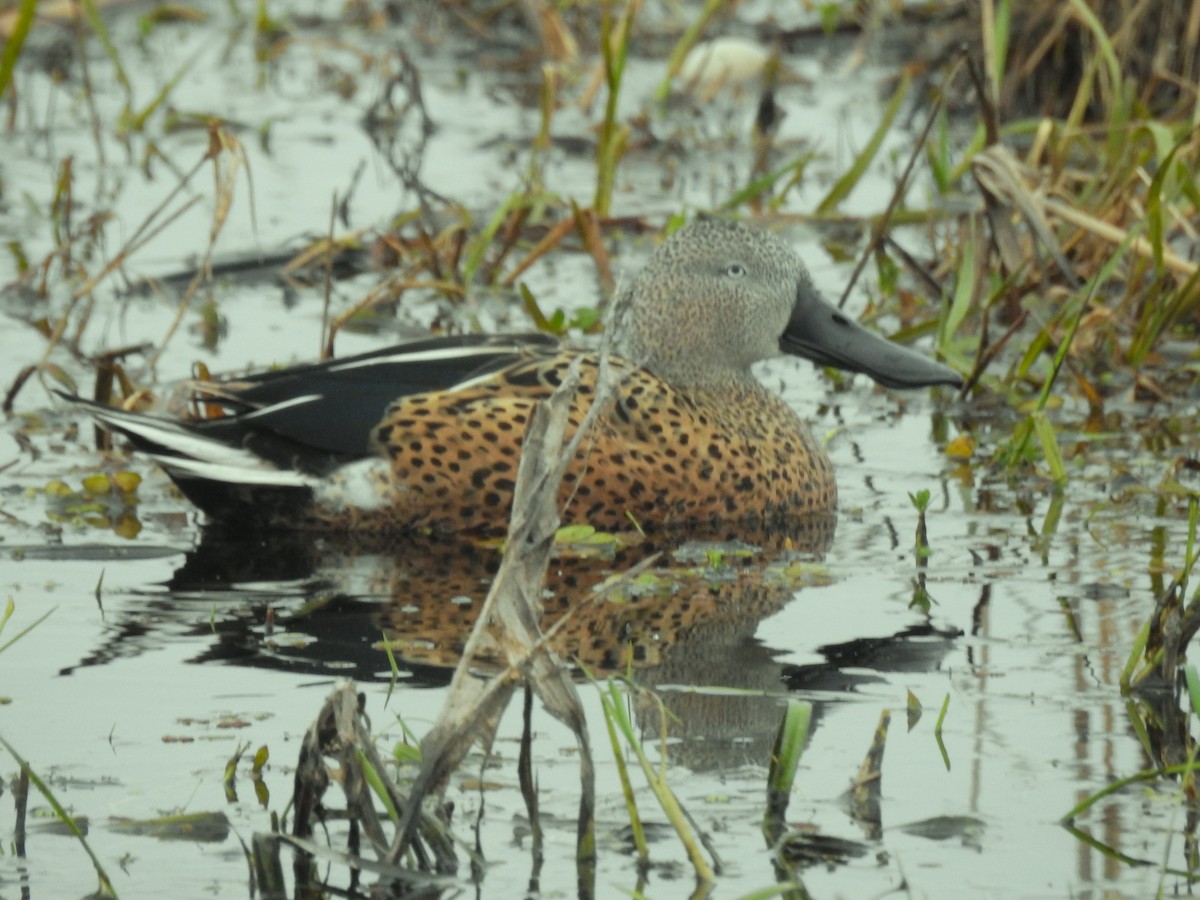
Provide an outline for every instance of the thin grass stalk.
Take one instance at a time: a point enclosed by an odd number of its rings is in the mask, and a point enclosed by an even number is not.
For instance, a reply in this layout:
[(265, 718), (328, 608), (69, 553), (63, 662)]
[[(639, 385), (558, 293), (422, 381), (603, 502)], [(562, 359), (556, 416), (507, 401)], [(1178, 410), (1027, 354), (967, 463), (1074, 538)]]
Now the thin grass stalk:
[(1113, 94), (1106, 106), (1110, 107), (1115, 106), (1116, 99), (1124, 93), (1123, 86), (1122, 66), (1110, 36), (1092, 8), (1083, 0), (1066, 0), (1074, 13), (1092, 34), (1097, 44), (1099, 60), (1103, 62), (1108, 75), (1108, 85)]
[(539, 190), (542, 184), (541, 167), (544, 155), (551, 147), (551, 130), (561, 78), (559, 67), (553, 64), (545, 63), (541, 66), (542, 80), (539, 95), (539, 129), (531, 148), (528, 180), (530, 184), (537, 185)]
[(119, 131), (141, 133), (145, 128), (147, 120), (166, 102), (170, 95), (204, 53), (209, 51), (208, 45), (203, 45), (184, 62), (176, 72), (160, 89), (143, 109), (138, 114), (127, 109), (120, 117)]
[(31, 27), (38, 0), (21, 0), (14, 23), (13, 28), (0, 56), (0, 98), (4, 95), (5, 90), (10, 82), (23, 45)]
[(1181, 589), (1185, 590), (1188, 580), (1197, 560), (1198, 552), (1196, 548), (1198, 526), (1200, 528), (1200, 497), (1194, 494), (1189, 497), (1189, 509), (1187, 538), (1185, 548), (1185, 566), (1181, 574)]
[(1052, 361), (1051, 372), (1045, 380), (1035, 406), (1035, 411), (1042, 412), (1048, 403), (1053, 385), (1064, 363), (1082, 319), (1100, 288), (1109, 280), (1128, 249), (1133, 236), (1131, 231), (1122, 243), (1088, 285), (1086, 292), (1079, 302), (1077, 311), (1068, 323), (1067, 330), (1059, 344)]
[(934, 733), (940, 738), (942, 731), (944, 721), (947, 715), (950, 702), (950, 695), (948, 692), (945, 697), (935, 724)]
[(945, 358), (954, 335), (970, 310), (972, 300), (975, 295), (978, 278), (976, 252), (975, 229), (969, 226), (965, 242), (961, 248), (961, 253), (954, 293), (949, 304), (942, 304), (942, 311), (937, 324), (936, 346), (941, 354)]
[[(1146, 192), (1146, 208), (1145, 215), (1148, 237), (1151, 245), (1156, 275), (1162, 277), (1164, 265), (1163, 255), (1164, 243), (1164, 210), (1163, 195), (1166, 182), (1173, 172), (1176, 158), (1185, 141), (1181, 141), (1174, 144), (1165, 156), (1161, 156), (1157, 169)], [(1190, 143), (1190, 136), (1184, 139)]]
[(986, 73), (991, 93), (991, 102), (998, 107), (1003, 95), (1002, 90), (1008, 62), (1008, 46), (1011, 29), (1011, 13), (1010, 0), (999, 0), (999, 6), (992, 0), (984, 0), (981, 4), (981, 18), (980, 23)]
[(395, 823), (399, 823), (401, 816), (388, 790), (376, 769), (369, 758), (363, 752), (360, 748), (355, 748), (356, 758), (362, 769), (364, 779), (383, 805), (388, 817)]
[(539, 811), (538, 784), (533, 772), (533, 733), (532, 714), (534, 693), (527, 684), (523, 692), (522, 727), (518, 760), (518, 777), (521, 793), (525, 801), (531, 838), (530, 849), (532, 860), (531, 880), (539, 877), (544, 860), (544, 836)]
[(901, 108), (911, 85), (911, 78), (906, 72), (884, 111), (881, 121), (862, 150), (855, 159), (848, 170), (838, 179), (816, 208), (816, 215), (828, 214), (833, 211), (858, 183), (876, 155)]
[(103, 898), (116, 898), (117, 894), (106, 871), (72, 816), (70, 816), (47, 785), (32, 769), (28, 763), (4, 737), (0, 736), (0, 742), (16, 760), (22, 772), (43, 796), (57, 817), (79, 842), (91, 860), (99, 880), (99, 887), (95, 896)]
[(663, 103), (670, 93), (671, 81), (678, 73), (689, 51), (694, 47), (703, 31), (715, 14), (727, 4), (727, 0), (707, 0), (699, 16), (687, 27), (669, 55), (666, 74), (656, 93), (656, 100)]
[(604, 217), (609, 214), (615, 183), (617, 164), (624, 151), (630, 128), (617, 124), (618, 102), (629, 46), (632, 25), (641, 4), (641, 0), (629, 0), (615, 25), (611, 22), (609, 9), (606, 4), (601, 31), (604, 36), (601, 43), (607, 92), (605, 112), (597, 145), (597, 180), (594, 207), (599, 216)]
[[(701, 845), (689, 823), (686, 812), (665, 780), (665, 756), (660, 771), (655, 771), (638, 739), (634, 728), (623, 706), (617, 701), (610, 706), (617, 726), (639, 763), (647, 782), (684, 847), (698, 879), (704, 883), (711, 883), (715, 878), (715, 873), (701, 851)], [(615, 684), (610, 684), (610, 694), (618, 698)]]
[[(216, 242), (228, 218), (233, 202), (237, 174), (244, 164), (248, 168), (248, 161), (243, 147), (240, 142), (229, 130), (218, 124), (211, 123), (208, 130), (209, 144), (204, 160), (211, 160), (214, 180), (214, 208), (207, 241), (202, 258), (177, 307), (176, 315), (158, 346), (149, 358), (150, 366), (154, 368), (181, 324), (184, 316), (201, 285), (212, 280), (212, 257)], [(221, 163), (222, 156), (229, 156), (230, 164), (223, 170)]]
[(1143, 708), (1139, 702), (1126, 696), (1125, 707), (1127, 719), (1138, 741), (1140, 747), (1147, 758), (1155, 758), (1158, 754), (1156, 747), (1156, 740), (1151, 738), (1143, 718)]
[(719, 210), (730, 211), (757, 198), (785, 175), (792, 174), (793, 178), (785, 188), (785, 192), (797, 180), (811, 160), (815, 157), (815, 153), (805, 153), (773, 170), (754, 178), (744, 187), (733, 194), (719, 205)]
[[(870, 236), (849, 278), (837, 305), (839, 309), (843, 307), (868, 260), (874, 256), (906, 194), (911, 175), (922, 150), (925, 146), (939, 112), (943, 110), (943, 94), (939, 93), (932, 108), (928, 114), (922, 131), (918, 137), (882, 214), (873, 218)], [(954, 65), (944, 79), (944, 84), (952, 83), (965, 60), (965, 56), (960, 54)]]
[[(93, 291), (100, 281), (127, 262), (129, 256), (157, 235), (201, 200), (198, 196), (190, 198), (177, 210), (172, 213), (161, 223), (155, 223), (158, 218), (177, 195), (185, 189), (193, 176), (202, 169), (208, 158), (207, 153), (183, 177), (171, 190), (161, 203), (151, 212), (119, 251), (101, 270), (98, 274), (92, 276), (82, 285), (73, 291), (71, 297), (73, 302)], [(53, 346), (53, 341), (47, 350), (47, 358)]]
[[(1093, 93), (1097, 72), (1098, 64), (1094, 57), (1089, 57), (1084, 66), (1080, 78), (1080, 82), (1073, 99), (1072, 104), (1063, 123), (1064, 134), (1082, 134), (1086, 113), (1093, 100)], [(1064, 147), (1063, 152), (1065, 157), (1066, 148)]]
[[(1158, 668), (1163, 658), (1163, 647), (1159, 648), (1148, 656), (1144, 654), (1151, 638), (1154, 619), (1164, 601), (1158, 600), (1155, 611), (1143, 623), (1135, 639), (1119, 681), (1122, 694), (1127, 694)], [(1200, 550), (1196, 549), (1197, 533), (1200, 528), (1200, 498), (1193, 494), (1189, 499), (1188, 531), (1183, 567), (1170, 584), (1161, 591), (1160, 598), (1178, 591), (1181, 596), (1185, 591), (1191, 573), (1200, 558)], [(1197, 601), (1194, 597), (1189, 607)]]
[(1190, 705), (1194, 714), (1200, 719), (1200, 673), (1198, 673), (1194, 665), (1188, 665), (1184, 667), (1184, 671)]
[(936, 121), (937, 129), (934, 139), (925, 143), (925, 152), (927, 165), (938, 193), (942, 195), (949, 194), (953, 185), (950, 174), (952, 168), (950, 140), (949, 119), (944, 107), (937, 111)]
[(328, 342), (333, 288), (333, 263), (335, 256), (335, 231), (339, 201), (336, 190), (332, 193), (326, 236), (323, 246), (325, 252), (321, 254), (323, 264), (322, 307), (319, 333), (318, 354), (321, 354)]
[(546, 234), (511, 271), (506, 274), (500, 281), (502, 287), (511, 288), (519, 277), (547, 253), (556, 246), (577, 226), (573, 218), (564, 217), (550, 227)]
[(123, 114), (128, 112), (133, 107), (133, 88), (121, 62), (120, 55), (98, 10), (95, 0), (81, 0), (80, 4), (84, 17), (100, 41), (106, 53), (113, 64), (115, 77), (125, 93), (125, 110)]
[(1051, 498), (1039, 532), (1039, 537), (1044, 541), (1056, 534), (1059, 526), (1064, 505), (1064, 496), (1060, 493), (1056, 493)]
[[(0, 646), (0, 653), (2, 653), (25, 636), (56, 611), (58, 605), (55, 605)], [(0, 624), (0, 632), (8, 621), (15, 609), (15, 604), (11, 598), (7, 602), (4, 616)]]
[(91, 127), (91, 143), (96, 145), (96, 155), (97, 171), (100, 176), (97, 186), (97, 196), (102, 192), (108, 166), (108, 158), (104, 149), (104, 140), (101, 134), (100, 109), (96, 105), (96, 90), (91, 78), (91, 68), (88, 63), (88, 49), (85, 42), (89, 32), (84, 27), (82, 20), (77, 16), (73, 18), (72, 26), (79, 62), (79, 82), (83, 89), (84, 101), (88, 107), (88, 120)]
[[(256, 888), (259, 895), (268, 900), (287, 897), (287, 883), (284, 876), (280, 853), (281, 842), (277, 833), (254, 833), (251, 842), (252, 850), (249, 855), (252, 865), (253, 878), (252, 891)], [(297, 894), (301, 893), (298, 887)]]
[(390, 677), (387, 689), (385, 695), (384, 708), (386, 708), (392, 696), (394, 689), (400, 678), (400, 674), (397, 661), (391, 646), (391, 642), (385, 633), (381, 631), (382, 643), (382, 648), (386, 656), (389, 665)]
[(768, 774), (768, 782), (770, 790), (783, 794), (790, 794), (799, 762), (808, 738), (812, 709), (811, 702), (789, 699), (786, 710), (776, 737)]
[(464, 288), (469, 289), (473, 282), (476, 274), (482, 264), (484, 256), (507, 217), (524, 202), (524, 192), (517, 191), (509, 194), (494, 212), (485, 227), (472, 239), (463, 264), (461, 279)]
[(1101, 800), (1131, 785), (1155, 780), (1172, 775), (1185, 775), (1194, 773), (1200, 769), (1200, 762), (1193, 760), (1187, 762), (1151, 770), (1145, 770), (1127, 778), (1119, 779), (1090, 795), (1061, 817), (1059, 821), (1063, 824), (1071, 825), (1077, 817), (1090, 809)]
[(613, 704), (619, 704), (622, 698), (615, 692), (611, 683), (607, 693), (602, 689), (600, 695), (604, 720), (628, 815), (633, 841), (638, 855), (639, 867), (646, 867), (649, 863), (648, 845), (643, 824), (638, 809), (637, 800), (624, 756), (621, 751), (616, 728), (616, 713), (612, 708)]
[[(1187, 882), (1194, 882), (1196, 875), (1195, 869), (1190, 870), (1167, 866), (1163, 862), (1136, 856), (1118, 851), (1114, 847), (1067, 823), (1064, 828), (1085, 847), (1095, 850), (1102, 858), (1128, 867), (1154, 867), (1159, 869), (1161, 876), (1175, 877)], [(1170, 896), (1167, 892), (1161, 890), (1151, 895), (1157, 900)]]
[(11, 787), (15, 812), (13, 831), (13, 854), (19, 859), (24, 859), (27, 855), (27, 848), (26, 844), (29, 788), (29, 772), (22, 768), (13, 782)]
[(322, 358), (328, 358), (333, 355), (335, 338), (346, 323), (362, 312), (377, 305), (394, 300), (402, 293), (412, 290), (428, 290), (457, 298), (466, 295), (461, 285), (448, 281), (424, 280), (411, 280), (406, 277), (406, 273), (395, 273), (378, 284), (363, 297), (334, 317), (329, 329), (328, 338), (322, 353)]
[(1176, 323), (1200, 307), (1200, 267), (1188, 277), (1184, 284), (1176, 288), (1164, 302), (1150, 302), (1145, 304), (1142, 315), (1137, 324), (1126, 351), (1126, 361), (1130, 366), (1139, 367), (1157, 344), (1162, 335)]
[(934, 726), (934, 732), (935, 741), (947, 772), (951, 771), (951, 763), (948, 752), (943, 739), (943, 727), (944, 721), (948, 713), (950, 702), (950, 693), (947, 692), (940, 708), (938, 716)]
[(1044, 458), (1050, 469), (1055, 488), (1060, 488), (1067, 482), (1068, 478), (1053, 424), (1042, 410), (1038, 410), (1031, 414), (1031, 419), (1034, 432), (1038, 435)]
[(798, 766), (810, 730), (812, 703), (789, 698), (772, 751), (768, 774), (767, 804), (762, 823), (762, 831), (769, 845), (774, 846), (783, 835), (785, 828), (785, 817)]

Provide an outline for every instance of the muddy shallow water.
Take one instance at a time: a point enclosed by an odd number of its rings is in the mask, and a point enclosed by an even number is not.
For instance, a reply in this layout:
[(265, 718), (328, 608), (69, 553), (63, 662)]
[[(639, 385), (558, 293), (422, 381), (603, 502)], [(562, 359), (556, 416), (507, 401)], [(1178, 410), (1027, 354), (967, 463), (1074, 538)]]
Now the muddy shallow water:
[[(765, 550), (744, 565), (753, 590), (710, 575), (684, 587), (713, 607), (685, 621), (625, 610), (597, 617), (598, 627), (624, 614), (642, 647), (637, 679), (656, 688), (680, 718), (668, 749), (668, 780), (723, 859), (716, 895), (732, 898), (778, 881), (760, 830), (770, 742), (787, 696), (813, 700), (817, 712), (787, 822), (864, 844), (863, 856), (801, 872), (812, 896), (877, 896), (905, 885), (917, 897), (1141, 897), (1185, 890), (1187, 809), (1171, 785), (1130, 788), (1108, 797), (1067, 829), (1058, 822), (1081, 798), (1151, 765), (1116, 684), (1133, 640), (1186, 541), (1186, 509), (1148, 491), (1163, 480), (1179, 450), (1139, 427), (1144, 408), (1127, 403), (1099, 434), (1069, 405), (1053, 413), (1070, 454), (1072, 481), (1058, 494), (1036, 473), (1012, 477), (948, 458), (946, 442), (969, 426), (983, 459), (1013, 424), (986, 399), (890, 394), (856, 378), (837, 388), (806, 364), (778, 360), (760, 370), (825, 441), (838, 473), (841, 516), (810, 553), (784, 557), (785, 579)], [(121, 896), (198, 896), (248, 890), (244, 844), (287, 805), (300, 739), (338, 677), (357, 678), (382, 743), (425, 732), (443, 704), (464, 594), (447, 589), (443, 607), (415, 593), (446, 551), (455, 575), (484, 586), (496, 555), (480, 550), (477, 571), (452, 547), (363, 548), (269, 543), (238, 555), (201, 543), (198, 517), (144, 461), (121, 462), (143, 476), (132, 539), (78, 517), (56, 518), (42, 488), (56, 478), (72, 484), (112, 463), (90, 447), (91, 429), (35, 382), (22, 391), (0, 439), (0, 590), (16, 604), (5, 640), (51, 608), (49, 618), (0, 655), (0, 731), (75, 815), (88, 817), (89, 840)], [(327, 23), (266, 64), (225, 10), (203, 25), (161, 25), (136, 42), (136, 8), (108, 19), (142, 101), (193, 56), (171, 103), (240, 121), (253, 175), (255, 216), (241, 192), (217, 253), (275, 252), (328, 229), (330, 197), (363, 172), (348, 204), (348, 228), (377, 228), (412, 203), (360, 127), (380, 77), (360, 70), (348, 45), (383, 54), (387, 36)], [(131, 137), (129, 151), (108, 136), (100, 163), (76, 80), (57, 86), (32, 68), (24, 75), (15, 128), (3, 135), (1, 235), (38, 261), (54, 246), (47, 210), (59, 159), (75, 155), (77, 217), (111, 208), (110, 254), (175, 181), (203, 153), (204, 133), (151, 131), (161, 153), (148, 179), (137, 168), (150, 136)], [(473, 69), (472, 45), (450, 28), (434, 43), (412, 43), (435, 129), (421, 177), (485, 219), (519, 181), (538, 108), (519, 105), (491, 59)], [(659, 224), (681, 208), (713, 205), (745, 183), (747, 103), (724, 100), (685, 116), (652, 112), (662, 61), (635, 45), (623, 104), (683, 142), (665, 177), (663, 156), (636, 149), (625, 162), (613, 212)], [(191, 311), (156, 368), (164, 386), (188, 375), (195, 359), (220, 372), (314, 357), (321, 343), (322, 287), (282, 286), (274, 279), (222, 278), (212, 289), (221, 323), (215, 337)], [(820, 40), (785, 61), (814, 83), (781, 87), (782, 142), (808, 140), (823, 154), (783, 210), (802, 214), (876, 123), (884, 69), (847, 67), (854, 47)], [(457, 837), (469, 843), (477, 815), (487, 869), (479, 896), (510, 897), (529, 888), (528, 829), (515, 771), (520, 710), (510, 710), (479, 790), (479, 756), (450, 782)], [(538, 711), (534, 760), (547, 836), (542, 894), (572, 895), (579, 776), (572, 735)], [(80, 845), (32, 817), (25, 855), (0, 858), (0, 893), (79, 897), (96, 884)], [(478, 291), (457, 311), (437, 297), (407, 294), (395, 319), (338, 337), (338, 353), (370, 349), (453, 314), (491, 328), (529, 327), (514, 295)], [(104, 288), (82, 339), (87, 351), (164, 338), (178, 296), (127, 291), (120, 282)], [(609, 749), (598, 740), (599, 896), (620, 896), (640, 886)], [(130, 278), (176, 273), (205, 245), (213, 201), (206, 182), (196, 182), (202, 203), (125, 265)], [(543, 308), (594, 306), (600, 294), (589, 258), (564, 246), (524, 276)], [(0, 382), (7, 385), (46, 348), (29, 320), (65, 309), (65, 286), (42, 307), (6, 290), (0, 336)], [(884, 710), (893, 711), (882, 771), (881, 832), (868, 835), (842, 802)], [(145, 819), (180, 811), (225, 813), (230, 833), (170, 840), (119, 832), (115, 817)], [(647, 897), (688, 896), (696, 887), (684, 853), (669, 831), (653, 830)], [(546, 187), (588, 203), (595, 162), (560, 145), (546, 158)], [(849, 264), (832, 260), (815, 230), (788, 229), (826, 293), (839, 294)], [(89, 58), (102, 122), (118, 103), (103, 52), (92, 42)], [(913, 548), (917, 516), (908, 494), (930, 490), (928, 563), (919, 567)], [(390, 698), (388, 660), (375, 644), (388, 628), (409, 642)], [(598, 111), (564, 110), (555, 135), (590, 140)], [(846, 205), (874, 212), (888, 193), (888, 163)], [(336, 284), (332, 303), (340, 310), (381, 277), (369, 273)], [(650, 248), (633, 237), (613, 243), (618, 267), (632, 272)], [(603, 734), (597, 688), (580, 684), (594, 740)], [(50, 358), (88, 389), (89, 369), (59, 349)], [(221, 784), (228, 760), (246, 745), (233, 797)], [(257, 797), (250, 757), (262, 745), (271, 753)], [(346, 72), (362, 80), (349, 100), (330, 88)], [(911, 729), (903, 721), (909, 691), (926, 711)], [(12, 255), (0, 258), (0, 284), (17, 277)], [(947, 698), (941, 753), (933, 730)], [(653, 752), (656, 724), (641, 719)], [(929, 611), (912, 602), (924, 583)], [(1175, 441), (1195, 441), (1193, 421)]]

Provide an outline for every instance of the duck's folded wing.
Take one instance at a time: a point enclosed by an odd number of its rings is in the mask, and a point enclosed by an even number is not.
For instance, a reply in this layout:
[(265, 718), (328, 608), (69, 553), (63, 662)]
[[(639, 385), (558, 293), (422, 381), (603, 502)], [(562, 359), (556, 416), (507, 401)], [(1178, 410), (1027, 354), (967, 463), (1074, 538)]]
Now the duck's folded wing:
[[(202, 428), (228, 431), (231, 438), (244, 446), (249, 435), (268, 433), (331, 457), (331, 462), (359, 458), (373, 453), (372, 432), (392, 403), (415, 394), (448, 391), (526, 359), (557, 350), (559, 342), (550, 335), (536, 333), (504, 336), (476, 335), (431, 338), (354, 356), (262, 373), (229, 382), (198, 382), (191, 387), (195, 399), (225, 408), (233, 416), (193, 423)], [(252, 448), (268, 458), (278, 457), (278, 449)]]
[(374, 454), (373, 431), (396, 400), (416, 394), (449, 391), (527, 359), (559, 348), (556, 338), (542, 334), (504, 336), (461, 336), (432, 338), (354, 356), (257, 374), (234, 381), (196, 382), (189, 387), (194, 400), (226, 410), (227, 415), (183, 421), (123, 411), (66, 394), (60, 395), (86, 408), (103, 425), (128, 437), (136, 448), (180, 469), (184, 459), (207, 465), (235, 465), (247, 470), (262, 469), (264, 464), (319, 476), (344, 463)]

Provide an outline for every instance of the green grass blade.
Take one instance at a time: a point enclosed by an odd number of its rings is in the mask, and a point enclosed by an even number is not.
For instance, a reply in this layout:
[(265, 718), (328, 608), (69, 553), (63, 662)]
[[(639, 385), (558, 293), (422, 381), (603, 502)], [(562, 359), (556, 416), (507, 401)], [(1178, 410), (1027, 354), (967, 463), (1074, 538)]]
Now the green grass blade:
[(105, 898), (116, 898), (117, 894), (107, 873), (74, 820), (60, 803), (46, 784), (32, 769), (27, 762), (4, 737), (0, 736), (0, 742), (28, 776), (30, 781), (39, 791), (59, 819), (80, 843), (92, 862), (100, 882), (99, 887), (95, 896)]
[(776, 736), (768, 771), (767, 803), (762, 822), (762, 831), (769, 845), (775, 845), (784, 834), (786, 827), (785, 817), (799, 761), (808, 736), (811, 721), (812, 703), (790, 698)]
[(950, 701), (950, 694), (947, 692), (935, 724), (934, 731), (935, 740), (939, 749), (945, 767), (948, 772), (951, 770), (951, 763), (942, 736), (944, 720), (948, 712)]
[[(1183, 143), (1177, 143), (1162, 160), (1152, 179), (1146, 195), (1146, 218), (1148, 237), (1153, 255), (1156, 273), (1161, 277), (1164, 267), (1163, 257), (1164, 241), (1164, 221), (1165, 215), (1163, 199), (1164, 191), (1168, 189), (1168, 181), (1173, 180), (1175, 156)], [(1184, 138), (1191, 144), (1190, 138)]]
[(121, 62), (119, 53), (96, 6), (95, 0), (81, 0), (81, 7), (85, 18), (102, 45), (113, 65), (116, 78), (124, 90), (126, 97), (126, 108), (132, 108), (133, 102), (133, 89)]
[(993, 54), (992, 58), (993, 70), (991, 74), (995, 90), (994, 102), (999, 102), (1001, 95), (1001, 90), (1007, 65), (1008, 50), (1011, 26), (1011, 5), (1010, 0), (1000, 0), (994, 17), (992, 38)]
[(688, 53), (697, 42), (704, 29), (712, 17), (726, 4), (726, 0), (707, 0), (699, 16), (684, 32), (669, 55), (666, 74), (656, 93), (656, 101), (663, 102), (668, 97), (672, 78), (678, 73)]
[(507, 196), (494, 212), (484, 229), (472, 239), (462, 266), (462, 282), (466, 290), (470, 288), (487, 252), (499, 230), (511, 212), (523, 202), (522, 194), (516, 192)]
[(1148, 643), (1151, 623), (1148, 617), (1141, 626), (1132, 646), (1124, 669), (1119, 680), (1119, 686), (1123, 695), (1129, 694), (1133, 681), (1133, 677)]
[(1084, 799), (1061, 818), (1060, 822), (1070, 824), (1081, 814), (1087, 811), (1101, 800), (1133, 784), (1156, 780), (1167, 776), (1193, 774), (1200, 770), (1200, 761), (1191, 761), (1162, 768), (1142, 771), (1132, 776), (1115, 781)]
[(850, 194), (874, 159), (905, 100), (911, 83), (911, 78), (905, 74), (884, 112), (882, 119), (866, 145), (856, 158), (847, 172), (838, 179), (824, 199), (816, 207), (816, 215), (828, 214), (833, 211), (841, 201)]
[[(26, 635), (56, 611), (57, 605), (49, 609), (41, 616), (23, 629), (2, 645), (0, 645), (0, 653), (2, 653)], [(3, 622), (7, 622), (15, 606), (10, 599)], [(3, 623), (0, 623), (0, 631), (3, 627)]]
[(608, 94), (604, 116), (597, 145), (597, 166), (596, 191), (593, 205), (597, 215), (603, 218), (608, 215), (615, 186), (617, 165), (624, 152), (631, 129), (617, 122), (618, 103), (627, 57), (633, 22), (640, 7), (641, 0), (627, 0), (626, 6), (616, 22), (612, 24), (606, 4), (603, 23), (601, 47)]
[(10, 81), (23, 45), (32, 24), (34, 14), (37, 4), (37, 0), (22, 0), (18, 9), (11, 33), (0, 56), (0, 97), (2, 97)]
[(208, 48), (202, 45), (190, 58), (185, 61), (172, 78), (167, 81), (141, 112), (127, 116), (123, 123), (125, 130), (137, 133), (143, 132), (147, 121), (164, 103), (183, 78), (192, 68), (202, 55)]
[(815, 157), (813, 153), (805, 153), (781, 166), (754, 179), (743, 188), (737, 191), (720, 205), (720, 210), (732, 210), (758, 197), (785, 175), (793, 175), (789, 185), (795, 182), (800, 177), (810, 161)]
[(768, 780), (770, 789), (784, 793), (790, 793), (800, 758), (807, 740), (811, 721), (812, 704), (806, 701), (790, 699), (777, 736), (774, 750), (770, 764)]
[(953, 298), (938, 328), (937, 345), (940, 348), (950, 347), (951, 340), (969, 311), (974, 294), (977, 279), (976, 258), (976, 246), (973, 231), (969, 231), (962, 249), (962, 254)]
[[(660, 807), (684, 846), (697, 877), (701, 882), (710, 883), (714, 880), (714, 872), (702, 853), (701, 844), (690, 824), (688, 815), (667, 783), (665, 776), (666, 762), (665, 755), (658, 770), (652, 765), (639, 740), (623, 704), (618, 702), (610, 705), (613, 715), (613, 721), (633, 752)], [(610, 684), (610, 696), (619, 698), (615, 684)]]
[(400, 813), (396, 808), (388, 791), (379, 774), (361, 749), (356, 749), (356, 756), (359, 763), (362, 768), (364, 779), (384, 806), (386, 813), (394, 823), (399, 823), (401, 819)]
[(1085, 0), (1067, 0), (1075, 13), (1092, 33), (1110, 80), (1110, 87), (1114, 93), (1114, 105), (1121, 92), (1122, 78), (1122, 66), (1108, 32), (1093, 10)]
[(1032, 414), (1033, 425), (1039, 439), (1044, 457), (1050, 469), (1052, 477), (1056, 487), (1061, 487), (1068, 480), (1056, 435), (1053, 425), (1043, 411), (1039, 410)]
[(1188, 664), (1184, 669), (1189, 698), (1194, 713), (1200, 718), (1200, 674), (1197, 673), (1195, 666)]
[(615, 689), (615, 685), (610, 682), (608, 692), (601, 691), (601, 700), (604, 719), (625, 802), (634, 844), (640, 861), (647, 862), (649, 858), (648, 844), (643, 823), (638, 810), (637, 800), (626, 762), (621, 750), (617, 732), (616, 720), (617, 716), (616, 708), (622, 705), (622, 697)]
[(382, 646), (389, 664), (390, 673), (390, 677), (385, 697), (384, 707), (386, 708), (392, 696), (395, 687), (399, 680), (400, 676), (399, 667), (392, 649), (391, 643), (386, 634), (387, 633), (381, 632), (382, 642)]
[(1087, 288), (1067, 326), (1066, 331), (1056, 350), (1053, 360), (1050, 374), (1044, 381), (1035, 409), (1039, 412), (1044, 410), (1050, 397), (1052, 388), (1062, 367), (1080, 324), (1102, 286), (1113, 276), (1139, 230), (1131, 228), (1126, 237), (1088, 284)]

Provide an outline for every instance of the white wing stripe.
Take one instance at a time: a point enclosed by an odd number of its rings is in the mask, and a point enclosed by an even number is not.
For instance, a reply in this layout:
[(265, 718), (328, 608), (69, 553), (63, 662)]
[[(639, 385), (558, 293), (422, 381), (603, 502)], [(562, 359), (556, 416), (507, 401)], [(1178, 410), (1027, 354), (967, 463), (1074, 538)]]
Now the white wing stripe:
[(366, 359), (331, 365), (327, 369), (331, 372), (339, 372), (384, 365), (417, 363), (483, 356), (507, 356), (519, 351), (517, 346), (507, 347), (486, 346), (473, 348), (454, 347), (373, 357)]
[(270, 404), (259, 409), (237, 415), (239, 421), (246, 421), (285, 409), (321, 400), (324, 395), (316, 394), (310, 394)]
[(212, 439), (186, 431), (174, 422), (151, 417), (143, 417), (103, 411), (92, 411), (96, 418), (120, 431), (128, 432), (156, 444), (197, 460), (260, 469), (267, 467), (265, 463), (252, 453), (242, 449), (228, 446)]
[(222, 483), (283, 487), (298, 487), (315, 488), (320, 484), (318, 480), (294, 471), (262, 468), (250, 469), (240, 466), (152, 454), (144, 454), (170, 473)]

